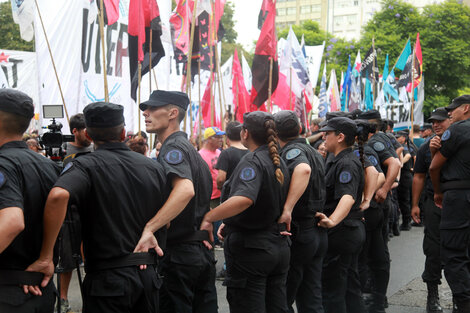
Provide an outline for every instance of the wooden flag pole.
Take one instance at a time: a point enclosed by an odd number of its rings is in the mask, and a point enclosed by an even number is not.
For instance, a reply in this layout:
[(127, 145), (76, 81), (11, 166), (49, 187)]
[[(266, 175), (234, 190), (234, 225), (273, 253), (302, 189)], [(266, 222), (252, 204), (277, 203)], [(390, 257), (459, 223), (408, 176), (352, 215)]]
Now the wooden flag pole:
[(411, 82), (412, 86), (411, 91), (411, 116), (410, 114), (411, 120), (411, 127), (410, 134), (411, 138), (413, 138), (413, 134), (414, 114), (414, 76), (415, 56), (415, 50), (416, 46), (414, 46), (412, 56), (411, 78), (412, 81)]
[[(107, 74), (106, 55), (105, 48), (104, 27), (104, 5), (103, 0), (100, 0), (100, 7), (101, 5), (99, 18), (100, 28), (100, 34), (103, 62), (103, 73), (104, 87), (104, 91), (105, 95), (104, 96), (105, 102), (109, 102), (108, 85), (107, 78)], [(140, 121), (140, 112), (139, 114), (139, 123)], [(139, 128), (139, 135), (140, 133), (140, 127)], [(140, 126), (140, 122), (139, 125)]]
[[(191, 71), (192, 55), (193, 51), (192, 51), (194, 39), (195, 28), (195, 24), (197, 8), (198, 0), (194, 0), (194, 4), (191, 25), (190, 42), (188, 54), (187, 58), (186, 81), (186, 92), (188, 95), (190, 102), (190, 117), (192, 120), (192, 115), (191, 90), (190, 85), (191, 87)], [(187, 125), (187, 113), (185, 116), (184, 122), (185, 126), (184, 127), (186, 133), (187, 128), (186, 123)], [(191, 138), (193, 135), (193, 131), (191, 125), (191, 120), (190, 123), (190, 128), (191, 128), (190, 132)]]
[(153, 78), (154, 82), (155, 80), (156, 90), (160, 89), (158, 87), (158, 83), (156, 77), (156, 75), (154, 69), (152, 69)]
[[(138, 100), (137, 104), (139, 105), (141, 101), (141, 62), (139, 62), (138, 65)], [(138, 136), (142, 135), (141, 134), (141, 118), (140, 111), (138, 108)]]
[(35, 4), (37, 9), (41, 24), (43, 32), (46, 42), (54, 71), (56, 78), (61, 98), (66, 116), (67, 122), (70, 123), (69, 121), (69, 117), (62, 88), (60, 82), (57, 71), (55, 63), (53, 56), (48, 38), (42, 18), (39, 7), (37, 1), (38, 0), (35, 0)]
[[(218, 44), (218, 39), (216, 30), (215, 7), (215, 2), (211, 4), (212, 8), (213, 16), (212, 22), (213, 26), (213, 37), (215, 44), (214, 48), (215, 52), (215, 67), (217, 78), (217, 83), (219, 95), (219, 103), (220, 117), (221, 125), (222, 129), (225, 129), (224, 110), (225, 104), (225, 100), (223, 104), (222, 102), (221, 85), (220, 64), (219, 60), (217, 42)], [(224, 137), (224, 141), (225, 143), (225, 139)]]
[(270, 61), (269, 75), (268, 88), (268, 110), (271, 114), (272, 112), (272, 81), (273, 63), (273, 59), (271, 56)]

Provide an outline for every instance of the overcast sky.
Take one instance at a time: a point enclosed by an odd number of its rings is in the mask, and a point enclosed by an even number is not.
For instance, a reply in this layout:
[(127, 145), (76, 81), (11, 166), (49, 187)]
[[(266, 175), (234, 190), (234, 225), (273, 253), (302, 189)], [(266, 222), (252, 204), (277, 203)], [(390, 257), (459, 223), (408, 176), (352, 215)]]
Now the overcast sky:
[(234, 21), (235, 19), (235, 29), (238, 34), (237, 42), (241, 43), (247, 51), (254, 50), (253, 41), (258, 39), (260, 31), (257, 29), (258, 16), (261, 6), (262, 0), (229, 0), (235, 4)]

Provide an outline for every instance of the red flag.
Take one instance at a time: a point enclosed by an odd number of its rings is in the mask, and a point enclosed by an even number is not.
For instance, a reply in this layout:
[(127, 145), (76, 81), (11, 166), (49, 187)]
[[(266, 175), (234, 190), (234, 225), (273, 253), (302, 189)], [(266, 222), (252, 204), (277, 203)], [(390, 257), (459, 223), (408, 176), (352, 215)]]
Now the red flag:
[(172, 14), (170, 18), (171, 28), (174, 44), (175, 59), (177, 63), (182, 63), (187, 61), (187, 55), (189, 51), (190, 35), (191, 11), (188, 4), (188, 0), (179, 0), (176, 9)]
[[(104, 19), (104, 23), (107, 25), (111, 25), (118, 21), (119, 17), (119, 4), (120, 0), (103, 0), (104, 8), (104, 13), (103, 11)], [(101, 2), (100, 0), (96, 0), (96, 4), (99, 9), (101, 9)]]
[(413, 75), (414, 81), (414, 87), (417, 87), (420, 83), (422, 79), (422, 67), (423, 63), (422, 54), (419, 36), (419, 33), (417, 33), (417, 36), (415, 48), (415, 67)]
[(280, 72), (278, 84), (276, 89), (272, 95), (272, 99), (273, 103), (283, 110), (289, 110), (295, 106), (295, 95), (290, 89), (289, 85), (288, 85), (286, 76)]
[(138, 63), (142, 63), (142, 76), (150, 71), (149, 65), (150, 61), (149, 49), (150, 47), (150, 29), (152, 29), (152, 67), (156, 66), (159, 61), (165, 54), (160, 37), (162, 33), (160, 17), (158, 6), (156, 0), (130, 0), (129, 9), (128, 34), (129, 36), (129, 54), (131, 85), (131, 96), (135, 101), (136, 97), (136, 92), (138, 85)]
[(238, 56), (237, 48), (235, 50), (233, 61), (232, 72), (232, 88), (234, 103), (234, 109), (236, 120), (243, 122), (243, 114), (250, 111), (251, 107), (250, 96), (246, 88), (244, 81), (241, 65)]
[[(212, 73), (212, 78), (209, 79), (204, 92), (203, 97), (201, 100), (200, 106), (204, 124), (204, 128), (215, 126), (221, 128), (221, 121), (219, 116), (216, 112), (216, 110), (212, 110), (211, 105), (211, 80), (213, 83), (215, 73)], [(214, 114), (213, 118), (214, 122), (214, 126), (211, 120), (211, 110), (213, 111), (212, 114)], [(213, 105), (215, 105), (215, 100), (214, 98)]]
[(275, 16), (276, 12), (275, 7), (275, 0), (267, 0), (268, 14), (263, 24), (260, 36), (256, 46), (252, 67), (252, 78), (253, 80), (251, 98), (252, 103), (259, 107), (268, 99), (270, 63), (270, 59), (273, 59), (272, 78), (272, 91), (275, 91), (278, 83), (278, 75), (279, 71), (277, 61), (277, 53), (276, 49), (277, 45), (275, 22)]

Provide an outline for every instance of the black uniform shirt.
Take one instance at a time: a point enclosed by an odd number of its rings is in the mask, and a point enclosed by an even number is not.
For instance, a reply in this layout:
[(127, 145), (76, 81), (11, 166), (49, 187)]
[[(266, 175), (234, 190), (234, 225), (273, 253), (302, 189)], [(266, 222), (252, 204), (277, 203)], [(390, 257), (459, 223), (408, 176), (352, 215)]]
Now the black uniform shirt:
[(379, 132), (375, 134), (368, 140), (367, 145), (371, 147), (377, 154), (383, 171), (386, 176), (387, 170), (388, 172), (388, 167), (383, 164), (388, 158), (393, 157), (397, 158), (398, 157), (388, 137), (383, 132)]
[(191, 180), (194, 186), (195, 195), (184, 209), (176, 218), (172, 220), (168, 232), (168, 241), (178, 240), (190, 235), (199, 229), (203, 217), (210, 209), (210, 202), (212, 191), (212, 177), (208, 165), (194, 148), (189, 141), (186, 133), (179, 131), (170, 135), (163, 143), (157, 160), (163, 165), (167, 179), (170, 185), (173, 178), (177, 177)]
[(250, 151), (246, 149), (241, 149), (234, 147), (230, 147), (222, 151), (219, 156), (215, 169), (222, 170), (226, 172), (226, 181), (230, 178), (234, 170), (241, 158)]
[(441, 181), (470, 180), (470, 119), (454, 123), (444, 132), (441, 138), (441, 146), (440, 153), (448, 159), (442, 169), (441, 176)]
[(406, 155), (408, 152), (411, 156), (411, 157), (407, 162), (403, 164), (403, 166), (401, 170), (402, 175), (406, 175), (410, 176), (412, 175), (411, 171), (413, 168), (414, 158), (416, 155), (416, 151), (412, 144), (408, 146), (406, 143), (403, 146), (404, 150), (402, 155)]
[(425, 186), (428, 197), (429, 195), (433, 199), (434, 192), (432, 182), (429, 174), (429, 170), (432, 159), (430, 148), (430, 140), (427, 140), (420, 146), (417, 153), (414, 171), (416, 173), (426, 174), (426, 179)]
[[(380, 172), (382, 172), (380, 165), (378, 161), (379, 160), (377, 155), (374, 150), (367, 145), (366, 145), (362, 148), (364, 148), (364, 168), (369, 168), (367, 167), (373, 166)], [(359, 146), (355, 142), (354, 149), (354, 153), (359, 159), (360, 161), (360, 155)]]
[[(167, 198), (166, 181), (162, 167), (154, 160), (132, 151), (124, 143), (114, 142), (99, 145), (96, 151), (75, 159), (65, 167), (55, 186), (66, 189), (70, 194), (70, 201), (78, 205), (82, 227), (82, 233), (85, 254), (87, 262), (121, 257), (132, 253), (136, 246), (146, 224), (157, 212), (162, 206)], [(162, 239), (159, 235), (157, 239)]]
[(363, 216), (359, 212), (360, 208), (359, 207), (362, 201), (362, 195), (364, 187), (364, 174), (360, 160), (355, 154), (351, 148), (346, 148), (339, 153), (326, 167), (326, 195), (325, 214), (328, 216), (333, 213), (343, 195), (351, 195), (355, 201), (347, 217), (348, 218), (360, 218)]
[(316, 212), (322, 212), (325, 201), (326, 194), (325, 185), (325, 173), (323, 157), (311, 146), (307, 144), (304, 138), (298, 138), (287, 143), (281, 150), (280, 155), (285, 162), (289, 170), (291, 177), (296, 166), (300, 164), (304, 163), (310, 166), (311, 170), (309, 181), (307, 188), (296, 204), (293, 211), (292, 216), (293, 220), (297, 220), (314, 219)]
[(395, 151), (402, 146), (397, 140), (393, 134), (388, 132), (386, 133), (385, 133), (389, 139), (391, 144)]
[(241, 159), (229, 181), (224, 186), (224, 197), (241, 196), (251, 199), (253, 203), (248, 209), (237, 215), (224, 220), (225, 224), (239, 228), (251, 230), (265, 230), (275, 225), (282, 212), (289, 188), (290, 180), (289, 173), (286, 165), (281, 158), (281, 169), (284, 175), (284, 181), (283, 186), (278, 182), (275, 175), (275, 168), (270, 157), (267, 144), (258, 148), (254, 151), (250, 152)]
[(42, 243), (44, 206), (49, 192), (56, 180), (60, 171), (60, 167), (50, 160), (29, 149), (25, 142), (21, 141), (13, 141), (7, 143), (0, 147), (0, 210), (9, 207), (20, 207), (23, 211), (25, 228), (0, 255), (0, 269), (10, 269), (23, 270), (28, 266), (38, 259)]

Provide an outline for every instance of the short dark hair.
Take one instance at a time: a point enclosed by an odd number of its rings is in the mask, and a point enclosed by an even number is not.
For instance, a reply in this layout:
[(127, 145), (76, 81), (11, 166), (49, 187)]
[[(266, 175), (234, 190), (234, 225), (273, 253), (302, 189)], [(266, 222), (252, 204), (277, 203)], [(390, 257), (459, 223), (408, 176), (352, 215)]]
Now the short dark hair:
[(169, 109), (173, 109), (174, 108), (178, 109), (178, 121), (180, 124), (182, 120), (183, 121), (186, 115), (186, 110), (185, 110), (182, 108), (176, 105), (171, 104), (170, 106), (169, 104)]
[(74, 128), (78, 130), (84, 129), (86, 127), (85, 122), (84, 114), (83, 113), (80, 113), (76, 114), (71, 117), (70, 118), (69, 125), (71, 133)]
[(30, 124), (31, 118), (3, 111), (0, 111), (0, 123), (2, 131), (7, 134), (14, 135), (22, 135), (26, 131)]
[(119, 125), (107, 128), (101, 128), (87, 127), (86, 129), (89, 136), (93, 141), (109, 142), (110, 141), (120, 141), (121, 139), (121, 134), (124, 127), (124, 123)]
[(242, 128), (242, 124), (240, 122), (236, 121), (231, 121), (233, 122), (229, 122), (226, 127), (226, 135), (229, 140), (234, 141), (241, 141), (240, 132)]

